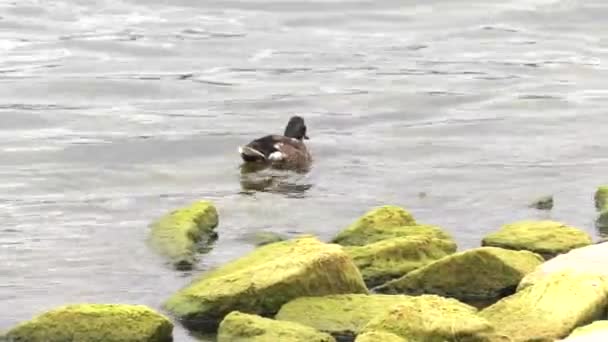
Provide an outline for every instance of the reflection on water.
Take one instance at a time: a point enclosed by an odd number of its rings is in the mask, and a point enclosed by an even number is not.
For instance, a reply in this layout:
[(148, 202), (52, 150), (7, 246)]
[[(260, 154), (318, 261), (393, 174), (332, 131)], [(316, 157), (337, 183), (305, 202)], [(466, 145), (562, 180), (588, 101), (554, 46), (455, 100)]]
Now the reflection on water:
[(252, 194), (255, 192), (267, 192), (283, 194), (289, 197), (301, 198), (305, 197), (305, 193), (312, 188), (313, 184), (307, 182), (306, 171), (297, 171), (279, 170), (271, 168), (264, 164), (258, 163), (245, 163), (241, 165), (240, 182), (243, 194)]

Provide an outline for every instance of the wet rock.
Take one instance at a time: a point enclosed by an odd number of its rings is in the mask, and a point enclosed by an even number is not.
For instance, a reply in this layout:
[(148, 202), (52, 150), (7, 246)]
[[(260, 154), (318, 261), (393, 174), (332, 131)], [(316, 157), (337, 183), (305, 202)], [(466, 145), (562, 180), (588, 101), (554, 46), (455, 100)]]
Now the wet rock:
[(424, 236), (440, 238), (448, 240), (452, 240), (451, 236), (440, 229), (440, 228), (428, 225), (421, 225), (417, 224), (412, 215), (402, 208), (395, 206), (382, 206), (371, 210), (342, 231), (332, 241), (344, 246), (360, 246), (372, 243), (389, 238), (415, 236)]
[(168, 319), (147, 307), (139, 305), (85, 304), (78, 304), (61, 307), (42, 314), (9, 330), (6, 336), (7, 341), (14, 342), (60, 342), (83, 341), (91, 342), (95, 341), (112, 342), (171, 342), (173, 325)]
[(287, 237), (277, 233), (265, 231), (259, 231), (247, 235), (246, 240), (253, 244), (257, 246), (261, 246), (273, 243), (287, 240)]
[(376, 242), (363, 246), (353, 246), (345, 247), (345, 251), (350, 255), (357, 266), (360, 270), (365, 281), (368, 287), (376, 286), (384, 283), (390, 280), (404, 275), (414, 270), (455, 252), (457, 247), (453, 241), (422, 236), (413, 236), (402, 238), (392, 238)]
[(557, 273), (577, 273), (595, 275), (603, 275), (608, 277), (608, 249), (608, 243), (596, 244), (575, 249), (551, 259), (535, 268), (534, 271), (526, 275), (519, 284), (519, 289), (522, 289), (550, 276)]
[(479, 316), (475, 308), (459, 302), (454, 299), (449, 299), (433, 295), (416, 296), (406, 303), (400, 303), (390, 307), (382, 314), (372, 320), (363, 328), (362, 333), (373, 332), (388, 332), (413, 342), (439, 341), (444, 342), (489, 342), (494, 329), (487, 320)]
[(580, 274), (565, 273), (563, 274), (554, 274), (529, 286), (481, 311), (480, 315), (492, 323), (496, 330), (497, 336), (505, 336), (508, 341), (517, 342), (529, 341), (548, 342), (567, 336), (573, 329), (593, 320), (603, 317), (608, 303), (608, 284), (603, 276)]
[(604, 320), (594, 322), (588, 325), (583, 326), (576, 329), (565, 339), (560, 341), (567, 342), (599, 342), (608, 341), (608, 321)]
[(151, 234), (149, 238), (150, 245), (159, 253), (167, 258), (176, 269), (185, 270), (191, 269), (197, 261), (197, 254), (205, 249), (217, 238), (217, 234), (214, 230), (218, 224), (218, 214), (214, 205), (208, 201), (198, 201), (187, 207), (175, 210), (159, 219), (151, 225)]
[(545, 220), (543, 221), (522, 221), (505, 225), (498, 231), (490, 234), (485, 237), (482, 242), (482, 246), (491, 246), (517, 250), (528, 250), (542, 255), (547, 259), (568, 251), (572, 249), (592, 244), (591, 236), (580, 229), (568, 226), (562, 223), (554, 221)]
[(275, 317), (278, 320), (290, 321), (299, 323), (333, 335), (342, 340), (352, 340), (357, 333), (372, 319), (384, 313), (388, 307), (400, 303), (405, 303), (412, 300), (410, 296), (371, 295), (357, 294), (347, 294), (343, 295), (334, 295), (319, 297), (301, 297), (293, 300), (282, 306), (280, 310)]
[(493, 247), (482, 247), (454, 254), (433, 262), (398, 279), (393, 280), (373, 290), (376, 292), (394, 294), (435, 294), (447, 297), (452, 297), (464, 301), (473, 301), (493, 300), (514, 293), (518, 284), (525, 275), (531, 272), (544, 261), (542, 257), (529, 251), (516, 251)]
[(594, 195), (595, 205), (596, 209), (601, 210), (606, 209), (608, 206), (608, 185), (601, 185), (603, 186), (599, 186)]
[(550, 196), (544, 196), (537, 199), (530, 204), (530, 206), (539, 210), (550, 210), (553, 208), (554, 202), (553, 196), (549, 195)]
[(407, 340), (397, 335), (390, 333), (386, 332), (370, 331), (372, 332), (367, 332), (357, 336), (354, 342), (408, 342)]
[(360, 273), (348, 255), (337, 245), (323, 243), (312, 237), (305, 236), (296, 239), (275, 243), (260, 247), (247, 255), (209, 272), (205, 273), (188, 286), (174, 294), (165, 304), (165, 308), (182, 320), (185, 325), (193, 329), (205, 331), (213, 331), (226, 314), (236, 310), (265, 316), (274, 315), (282, 305), (297, 297), (308, 296), (319, 296), (346, 293), (368, 293)]
[(600, 231), (601, 232), (605, 234), (608, 229), (608, 208), (606, 208), (601, 211), (596, 219), (595, 224), (596, 226)]
[(334, 338), (327, 334), (318, 331), (310, 327), (291, 322), (278, 321), (254, 315), (233, 311), (224, 318), (219, 327), (217, 342), (232, 342), (237, 341), (244, 342), (248, 341), (263, 342), (277, 342), (281, 341), (298, 342), (335, 342)]

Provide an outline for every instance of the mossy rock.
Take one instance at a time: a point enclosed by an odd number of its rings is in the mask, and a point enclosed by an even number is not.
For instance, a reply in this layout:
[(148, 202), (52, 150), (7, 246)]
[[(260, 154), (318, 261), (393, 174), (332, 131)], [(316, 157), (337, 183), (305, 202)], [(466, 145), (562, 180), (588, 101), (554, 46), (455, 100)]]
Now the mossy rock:
[(334, 338), (327, 334), (318, 331), (310, 327), (291, 322), (278, 321), (254, 315), (233, 311), (224, 318), (219, 327), (217, 341), (220, 342), (308, 342), (335, 342)]
[(545, 196), (543, 196), (538, 198), (532, 202), (529, 206), (536, 209), (541, 210), (550, 210), (553, 208), (554, 202), (553, 196), (549, 195)]
[(528, 274), (523, 278), (518, 287), (521, 289), (532, 285), (543, 279), (557, 273), (573, 273), (597, 275), (603, 275), (608, 277), (608, 249), (608, 243), (601, 243), (574, 249), (564, 254), (559, 255), (552, 259), (540, 265), (532, 272)]
[(351, 246), (345, 247), (345, 251), (350, 255), (357, 266), (360, 270), (365, 281), (368, 287), (377, 286), (395, 278), (400, 277), (412, 271), (455, 252), (457, 247), (453, 241), (422, 236), (412, 236), (414, 237), (394, 238), (383, 240), (363, 246)]
[(595, 224), (602, 234), (606, 234), (608, 230), (608, 208), (603, 208), (605, 209), (601, 210), (596, 219)]
[(9, 330), (5, 338), (11, 342), (64, 342), (83, 341), (90, 342), (171, 342), (173, 325), (167, 318), (145, 306), (137, 305), (97, 304), (79, 304), (60, 307), (42, 314)]
[(245, 240), (257, 246), (261, 246), (273, 243), (288, 240), (285, 236), (274, 232), (264, 231), (260, 231), (251, 233), (245, 235)]
[(575, 329), (563, 342), (593, 342), (608, 341), (608, 321), (603, 320), (601, 321), (596, 321), (588, 325), (583, 326)]
[(370, 331), (372, 332), (367, 332), (357, 336), (354, 342), (408, 342), (407, 340), (397, 335), (387, 332)]
[(325, 244), (313, 237), (305, 236), (296, 239), (275, 243), (260, 247), (250, 253), (215, 270), (205, 273), (188, 286), (174, 294), (165, 304), (165, 308), (182, 320), (185, 325), (194, 329), (206, 331), (213, 331), (225, 315), (232, 311), (239, 311), (267, 316), (274, 315), (282, 305), (297, 297), (308, 296), (319, 296), (346, 293), (368, 293), (360, 273), (350, 258), (339, 245)]
[(546, 220), (544, 221), (522, 221), (510, 224), (504, 225), (500, 230), (485, 237), (482, 242), (482, 246), (491, 246), (517, 250), (528, 250), (542, 255), (547, 259), (575, 248), (590, 245), (592, 242), (590, 235), (580, 229), (568, 226), (559, 222)]
[(489, 342), (493, 330), (492, 325), (485, 319), (477, 315), (477, 310), (473, 307), (455, 300), (432, 295), (414, 296), (410, 301), (392, 306), (382, 314), (372, 320), (363, 328), (362, 333), (377, 331), (393, 333), (411, 342)]
[(321, 297), (301, 297), (293, 300), (282, 306), (275, 319), (295, 322), (312, 327), (321, 331), (327, 332), (341, 339), (352, 339), (369, 321), (385, 312), (387, 308), (395, 304), (408, 302), (412, 300), (410, 296), (371, 295), (357, 294), (347, 294), (343, 295), (333, 295)]
[(543, 262), (543, 257), (528, 251), (516, 251), (493, 247), (482, 247), (457, 253), (431, 263), (400, 278), (391, 281), (373, 290), (376, 292), (394, 294), (435, 294), (448, 297), (452, 297), (465, 301), (492, 300), (513, 293), (518, 284), (525, 275), (531, 272)]
[(606, 209), (608, 206), (608, 185), (601, 185), (603, 186), (599, 186), (595, 193), (594, 197), (595, 205), (596, 209), (601, 210)]
[(218, 224), (218, 213), (213, 203), (206, 201), (198, 201), (187, 207), (175, 210), (159, 219), (151, 225), (151, 234), (149, 238), (149, 242), (152, 247), (163, 256), (167, 257), (174, 267), (181, 270), (190, 270), (197, 261), (197, 254), (205, 249), (217, 238), (217, 234), (214, 230)]
[(566, 273), (557, 273), (521, 290), (509, 297), (505, 298), (481, 311), (480, 315), (492, 323), (496, 329), (497, 336), (503, 336), (509, 341), (517, 342), (522, 341), (548, 342), (565, 337), (575, 328), (604, 316), (608, 299), (608, 284), (604, 276)]

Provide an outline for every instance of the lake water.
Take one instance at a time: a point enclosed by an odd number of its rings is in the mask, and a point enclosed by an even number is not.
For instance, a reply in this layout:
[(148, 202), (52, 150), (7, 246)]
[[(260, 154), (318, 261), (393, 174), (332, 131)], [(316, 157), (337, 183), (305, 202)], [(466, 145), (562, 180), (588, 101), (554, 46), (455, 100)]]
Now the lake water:
[[(282, 0), (72, 1), (0, 1), (0, 321), (0, 331), (41, 312), (63, 304), (83, 302), (142, 303), (160, 310), (161, 303), (198, 273), (246, 253), (254, 247), (244, 237), (255, 231), (273, 231), (286, 234), (311, 233), (327, 241), (371, 206), (394, 203), (410, 210), (420, 222), (439, 225), (454, 235), (461, 249), (478, 246), (483, 235), (515, 220), (550, 218), (580, 227), (597, 237), (593, 193), (597, 185), (608, 182), (608, 133), (608, 95), (606, 58), (608, 54), (608, 3), (602, 0), (418, 1), (381, 0), (309, 1)], [(147, 247), (148, 223), (168, 211), (198, 199), (213, 199), (220, 212), (219, 241), (193, 272), (175, 272)], [(237, 146), (267, 133), (280, 133), (293, 113), (306, 118), (315, 165), (308, 174), (270, 179), (241, 178)], [(538, 195), (555, 195), (555, 208), (547, 213), (526, 207)], [(177, 325), (176, 341), (196, 341)]]

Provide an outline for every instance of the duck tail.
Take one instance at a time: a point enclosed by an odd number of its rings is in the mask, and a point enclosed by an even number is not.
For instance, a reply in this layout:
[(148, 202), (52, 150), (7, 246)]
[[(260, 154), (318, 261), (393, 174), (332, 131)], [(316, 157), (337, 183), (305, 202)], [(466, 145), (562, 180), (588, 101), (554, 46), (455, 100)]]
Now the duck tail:
[(244, 158), (259, 158), (266, 159), (266, 157), (263, 153), (256, 149), (249, 146), (240, 146), (238, 149), (240, 155)]

